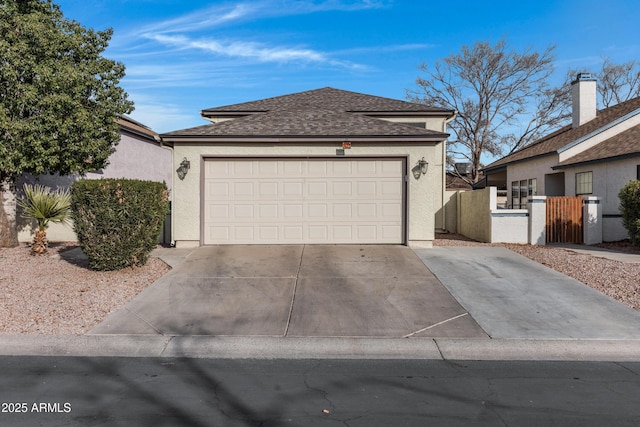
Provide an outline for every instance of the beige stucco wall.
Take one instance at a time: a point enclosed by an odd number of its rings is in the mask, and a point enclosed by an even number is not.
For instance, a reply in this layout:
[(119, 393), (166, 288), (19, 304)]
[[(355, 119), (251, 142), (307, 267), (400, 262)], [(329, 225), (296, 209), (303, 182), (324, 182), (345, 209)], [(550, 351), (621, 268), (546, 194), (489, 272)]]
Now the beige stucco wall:
[(445, 217), (444, 220), (444, 228), (447, 232), (454, 233), (458, 233), (457, 223), (458, 215), (457, 202), (458, 198), (457, 194), (460, 192), (464, 192), (464, 190), (460, 191), (446, 190), (445, 195), (445, 205), (442, 211)]
[(605, 162), (564, 169), (565, 175), (565, 189), (568, 196), (575, 196), (575, 175), (578, 173), (591, 171), (593, 175), (593, 196), (599, 197), (602, 205), (603, 223), (603, 241), (615, 241), (628, 238), (628, 234), (622, 225), (620, 215), (618, 194), (622, 187), (637, 176), (637, 167), (640, 163), (640, 156), (616, 161)]
[[(116, 150), (109, 158), (109, 165), (99, 173), (88, 173), (85, 179), (116, 178), (126, 178), (165, 182), (171, 191), (172, 163), (172, 155), (169, 149), (160, 147), (159, 144), (122, 132), (120, 143), (116, 146)], [(36, 177), (26, 173), (17, 182), (19, 193), (25, 183), (39, 183), (50, 188), (68, 188), (72, 183), (81, 178), (79, 175), (68, 176), (50, 175), (40, 175)], [(47, 230), (47, 237), (49, 241), (77, 241), (71, 225), (51, 224)], [(32, 239), (35, 224), (31, 224), (18, 214), (18, 240), (26, 243)]]
[(457, 228), (459, 233), (472, 239), (483, 242), (491, 242), (491, 187), (480, 190), (470, 191), (458, 193), (457, 207), (458, 209), (458, 221)]
[[(336, 157), (336, 150), (342, 147), (336, 143), (282, 143), (278, 144), (262, 143), (227, 143), (221, 144), (199, 143), (176, 143), (174, 149), (174, 161), (173, 170), (177, 169), (184, 157), (190, 161), (190, 169), (183, 181), (174, 176), (173, 209), (173, 235), (177, 247), (200, 245), (200, 214), (201, 164), (203, 156), (317, 156)], [(410, 242), (429, 242), (434, 239), (435, 213), (442, 207), (444, 187), (442, 177), (444, 143), (418, 143), (405, 145), (389, 143), (383, 144), (354, 142), (351, 149), (345, 150), (345, 157), (380, 156), (408, 156), (408, 177), (409, 181), (408, 198), (408, 237)], [(415, 180), (411, 170), (423, 156), (429, 163), (428, 173)]]
[[(431, 117), (427, 118), (423, 117), (377, 117), (387, 121), (393, 122), (408, 123), (425, 123), (425, 128), (436, 131), (447, 133), (446, 125), (446, 121), (441, 118), (443, 117)], [(372, 117), (376, 117), (374, 114)]]
[(511, 194), (512, 188), (511, 182), (521, 180), (536, 179), (537, 195), (545, 195), (545, 174), (558, 172), (551, 168), (557, 164), (557, 155), (549, 155), (525, 162), (517, 163), (507, 166), (507, 192), (508, 206), (512, 206)]
[(497, 209), (497, 187), (488, 187), (481, 190), (457, 192), (457, 232), (465, 236), (482, 242), (501, 243), (528, 243), (528, 213), (526, 209)]
[(546, 195), (545, 182), (545, 174), (564, 172), (565, 196), (575, 196), (575, 177), (577, 173), (592, 171), (593, 175), (593, 195), (601, 199), (603, 218), (603, 241), (615, 241), (625, 239), (628, 235), (620, 220), (619, 202), (618, 193), (625, 184), (637, 176), (637, 167), (640, 163), (640, 157), (636, 157), (614, 161), (605, 162), (555, 170), (550, 168), (555, 165), (557, 156), (548, 156), (508, 166), (507, 173), (508, 199), (511, 205), (511, 181), (537, 178), (537, 195)]

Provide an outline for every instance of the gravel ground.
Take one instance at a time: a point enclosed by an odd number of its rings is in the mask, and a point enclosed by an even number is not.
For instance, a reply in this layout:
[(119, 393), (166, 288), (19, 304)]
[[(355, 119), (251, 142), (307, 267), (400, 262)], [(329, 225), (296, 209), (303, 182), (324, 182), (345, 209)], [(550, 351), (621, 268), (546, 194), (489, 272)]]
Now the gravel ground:
[[(48, 256), (31, 256), (27, 244), (11, 249), (0, 248), (0, 334), (41, 334), (54, 335), (83, 334), (99, 323), (110, 313), (121, 307), (145, 288), (171, 269), (158, 258), (151, 258), (145, 266), (110, 272), (98, 272), (90, 270), (84, 262), (72, 263), (54, 256), (60, 252), (75, 248), (75, 243), (51, 243)], [(581, 254), (565, 249), (543, 246), (499, 244), (507, 248), (569, 276), (635, 309), (640, 310), (640, 264), (629, 264)], [(437, 234), (434, 246), (473, 245), (491, 245), (476, 242), (454, 234)], [(640, 253), (638, 249), (625, 242), (601, 245), (620, 251)]]
[(0, 248), (0, 334), (31, 334), (64, 335), (83, 334), (99, 323), (111, 312), (119, 308), (149, 285), (171, 269), (158, 258), (151, 258), (144, 267), (127, 268), (119, 271), (99, 272), (90, 270), (84, 262), (72, 263), (54, 256), (62, 251), (75, 248), (76, 244), (66, 243), (50, 243), (49, 256), (32, 256), (26, 243), (12, 249)]
[[(434, 246), (468, 246), (472, 245), (503, 246), (509, 249), (577, 280), (635, 309), (640, 311), (640, 264), (625, 263), (583, 254), (579, 254), (571, 250), (554, 247), (510, 244), (487, 244), (476, 242), (455, 234), (437, 234)], [(640, 250), (627, 242), (605, 243), (597, 246), (624, 252), (640, 254)]]

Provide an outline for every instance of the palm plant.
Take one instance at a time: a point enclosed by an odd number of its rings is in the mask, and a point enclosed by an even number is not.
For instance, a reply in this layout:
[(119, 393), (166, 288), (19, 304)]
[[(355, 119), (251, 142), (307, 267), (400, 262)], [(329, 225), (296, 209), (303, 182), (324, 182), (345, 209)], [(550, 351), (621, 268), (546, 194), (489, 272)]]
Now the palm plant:
[(22, 216), (36, 221), (38, 225), (38, 229), (35, 234), (30, 252), (34, 255), (46, 254), (48, 245), (46, 235), (46, 230), (50, 222), (57, 223), (64, 223), (69, 221), (71, 196), (68, 189), (64, 189), (53, 190), (38, 184), (34, 185), (25, 184), (24, 189), (25, 197), (17, 203), (23, 210)]

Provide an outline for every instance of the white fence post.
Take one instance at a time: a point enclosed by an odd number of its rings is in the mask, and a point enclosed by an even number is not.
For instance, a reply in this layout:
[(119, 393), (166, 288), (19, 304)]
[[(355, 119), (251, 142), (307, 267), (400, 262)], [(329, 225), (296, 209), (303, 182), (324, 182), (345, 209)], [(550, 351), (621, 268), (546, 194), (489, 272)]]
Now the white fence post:
[(602, 243), (603, 228), (602, 223), (602, 209), (601, 198), (592, 196), (583, 196), (583, 241), (585, 245), (590, 245)]
[(546, 245), (546, 196), (531, 196), (528, 200), (527, 206), (528, 210), (528, 240), (530, 245)]

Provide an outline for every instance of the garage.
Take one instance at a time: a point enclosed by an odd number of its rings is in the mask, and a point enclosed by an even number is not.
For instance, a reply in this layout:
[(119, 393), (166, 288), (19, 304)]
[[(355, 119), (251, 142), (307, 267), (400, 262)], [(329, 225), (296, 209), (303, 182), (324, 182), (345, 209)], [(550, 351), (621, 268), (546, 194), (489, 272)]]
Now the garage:
[(406, 157), (312, 158), (207, 158), (203, 159), (202, 243), (206, 245), (215, 244), (402, 244), (406, 242)]
[(202, 110), (201, 115), (207, 124), (160, 134), (162, 144), (173, 151), (172, 216), (172, 243), (179, 248), (207, 245), (259, 244), (399, 244), (430, 248), (437, 229), (444, 228), (445, 208), (446, 125), (456, 114), (451, 110), (332, 88), (322, 88)]

